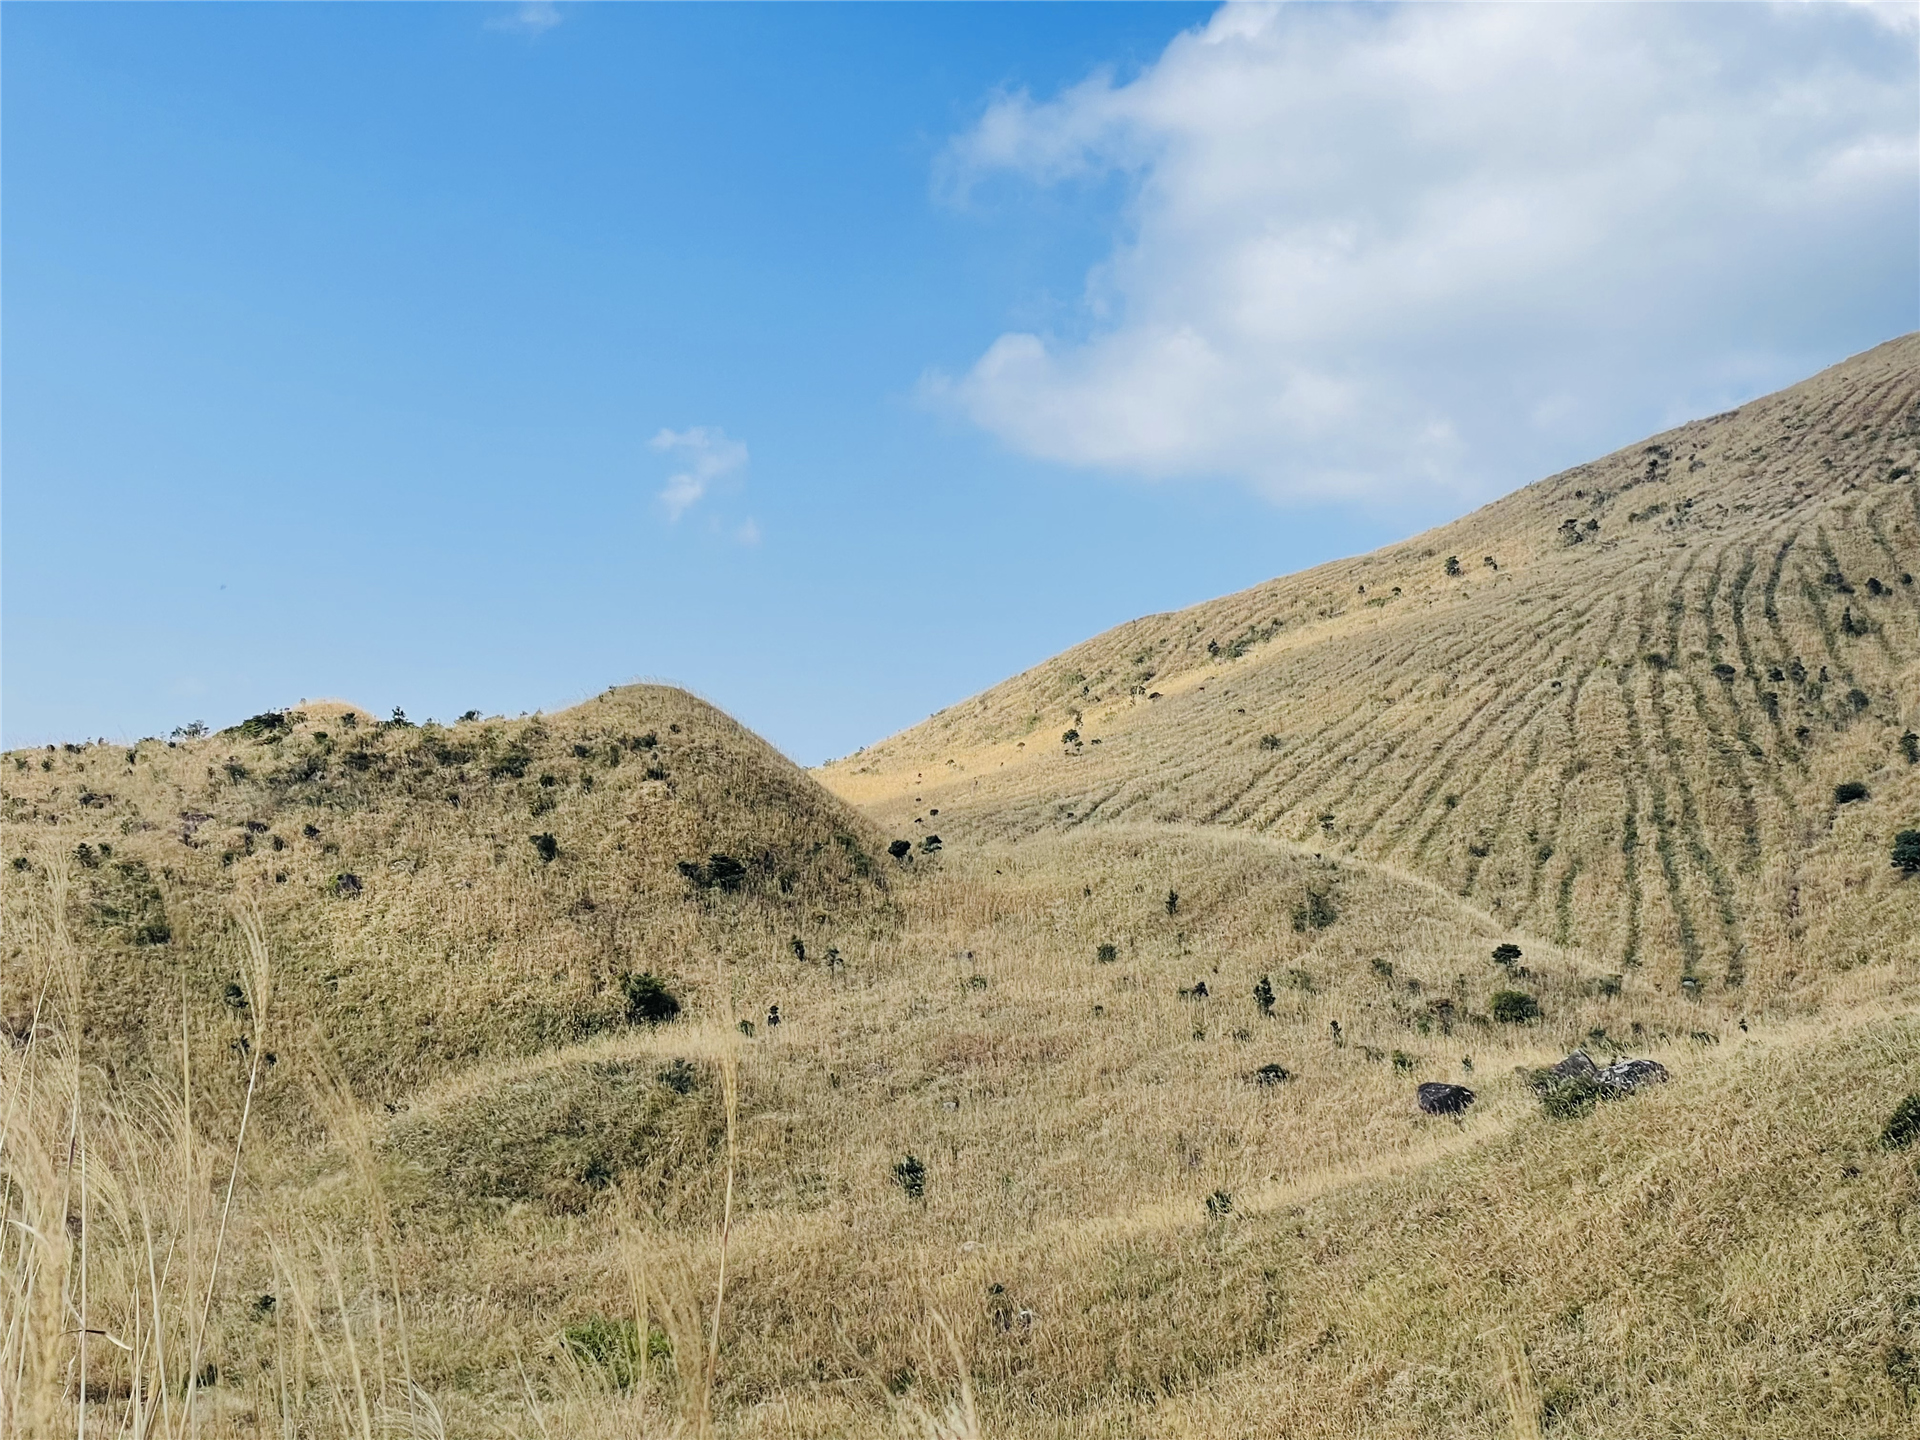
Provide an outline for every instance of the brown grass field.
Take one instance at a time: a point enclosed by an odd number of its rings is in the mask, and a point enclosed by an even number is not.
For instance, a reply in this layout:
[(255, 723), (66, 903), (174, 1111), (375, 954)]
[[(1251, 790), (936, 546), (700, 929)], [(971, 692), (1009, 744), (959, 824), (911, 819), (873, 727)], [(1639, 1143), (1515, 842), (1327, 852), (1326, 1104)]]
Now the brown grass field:
[[(1890, 1437), (1920, 1434), (1920, 1150), (1891, 1119), (1920, 1083), (1920, 882), (1889, 862), (1920, 813), (1920, 340), (1909, 336), (1774, 396), (1544, 481), (1414, 541), (1120, 628), (813, 776), (683, 692), (624, 686), (559, 714), (414, 726), (315, 701), (201, 737), (11, 752), (1, 762), (0, 1433), (36, 1436), (417, 1436)], [(1528, 1073), (1574, 1050), (1660, 1060), (1672, 1079), (1617, 1101), (1543, 1104)], [(1464, 1115), (1423, 1115), (1413, 1093), (1426, 1080), (1472, 1087)]]

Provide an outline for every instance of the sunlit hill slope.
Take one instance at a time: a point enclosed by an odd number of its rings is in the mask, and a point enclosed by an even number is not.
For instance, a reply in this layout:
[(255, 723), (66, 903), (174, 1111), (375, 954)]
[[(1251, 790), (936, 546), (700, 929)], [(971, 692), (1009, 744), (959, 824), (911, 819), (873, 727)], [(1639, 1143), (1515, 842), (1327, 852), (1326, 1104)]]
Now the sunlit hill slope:
[[(1920, 802), (1914, 736), (1920, 709), (1920, 338), (1906, 336), (1739, 410), (1689, 424), (1543, 481), (1413, 540), (1181, 611), (1127, 623), (821, 773), (834, 790), (901, 826), (937, 807), (942, 835), (1013, 836), (1115, 823), (1184, 822), (1260, 832), (1425, 875), (1512, 925), (1688, 985), (1790, 987), (1812, 967), (1844, 966), (1920, 935), (1920, 913), (1893, 897), (1886, 847)], [(1836, 786), (1863, 785), (1865, 797), (1837, 804)]]

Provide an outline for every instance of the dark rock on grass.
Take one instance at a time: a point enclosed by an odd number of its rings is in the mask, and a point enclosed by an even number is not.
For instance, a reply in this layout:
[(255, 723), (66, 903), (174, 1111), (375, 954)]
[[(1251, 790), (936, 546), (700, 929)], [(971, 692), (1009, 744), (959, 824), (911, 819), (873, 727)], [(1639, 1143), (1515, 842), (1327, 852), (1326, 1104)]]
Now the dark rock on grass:
[(1428, 1082), (1420, 1085), (1417, 1091), (1417, 1103), (1423, 1112), (1430, 1115), (1461, 1114), (1476, 1100), (1472, 1090), (1460, 1085), (1436, 1082)]
[(1583, 1051), (1577, 1050), (1556, 1065), (1535, 1070), (1520, 1069), (1518, 1073), (1540, 1099), (1543, 1109), (1556, 1119), (1573, 1119), (1590, 1113), (1599, 1101), (1623, 1099), (1646, 1085), (1665, 1083), (1669, 1076), (1664, 1066), (1650, 1060), (1620, 1059), (1602, 1069)]
[(1644, 1059), (1621, 1059), (1599, 1071), (1598, 1082), (1604, 1089), (1617, 1094), (1628, 1094), (1648, 1084), (1665, 1084), (1670, 1077), (1666, 1068), (1657, 1062)]
[(1601, 1073), (1600, 1069), (1585, 1051), (1578, 1049), (1551, 1068), (1551, 1074), (1561, 1080), (1580, 1079), (1597, 1083)]

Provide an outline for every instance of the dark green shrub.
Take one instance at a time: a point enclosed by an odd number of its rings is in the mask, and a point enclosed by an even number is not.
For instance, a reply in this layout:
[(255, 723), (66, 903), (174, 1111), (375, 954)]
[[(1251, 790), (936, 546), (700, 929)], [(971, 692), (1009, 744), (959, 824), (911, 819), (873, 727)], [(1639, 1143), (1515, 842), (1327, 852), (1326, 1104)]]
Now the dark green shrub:
[(559, 847), (553, 834), (544, 832), (529, 836), (530, 842), (538, 853), (543, 863), (551, 863), (557, 856)]
[(905, 861), (912, 850), (911, 842), (903, 839), (897, 839), (889, 843), (888, 850), (889, 855), (897, 861)]
[(1410, 1073), (1415, 1065), (1412, 1057), (1399, 1049), (1392, 1051), (1391, 1062), (1396, 1073)]
[(1261, 750), (1279, 750), (1283, 743), (1280, 737), (1276, 734), (1268, 733), (1261, 736), (1258, 743)]
[(1523, 991), (1509, 989), (1495, 992), (1490, 999), (1489, 1008), (1493, 1019), (1499, 1022), (1512, 1024), (1527, 1023), (1540, 1018), (1541, 1010), (1534, 997)]
[(335, 894), (341, 897), (350, 897), (361, 893), (363, 886), (359, 876), (349, 872), (342, 872), (334, 877), (332, 887)]
[(1543, 1111), (1554, 1119), (1575, 1119), (1590, 1113), (1604, 1096), (1603, 1088), (1592, 1079), (1584, 1076), (1557, 1077), (1549, 1070), (1533, 1071), (1533, 1086), (1538, 1093)]
[(1269, 976), (1263, 975), (1253, 986), (1253, 996), (1262, 1015), (1272, 1015), (1275, 1002), (1275, 993)]
[(1843, 805), (1869, 799), (1869, 789), (1862, 781), (1846, 781), (1836, 786), (1833, 793), (1835, 805)]
[(1713, 667), (1712, 672), (1715, 678), (1725, 683), (1733, 681), (1737, 675), (1737, 670), (1731, 664), (1721, 663)]
[(1444, 563), (1444, 573), (1450, 577), (1457, 577), (1461, 575), (1462, 569), (1457, 556), (1448, 556)]
[(789, 947), (796, 961), (804, 963), (806, 959), (806, 948), (803, 940), (800, 936), (796, 935), (790, 938)]
[(245, 720), (224, 734), (234, 734), (249, 740), (258, 741), (284, 734), (290, 728), (289, 717), (283, 712), (263, 712)]
[(1381, 957), (1376, 957), (1370, 963), (1370, 967), (1375, 975), (1390, 982), (1394, 975), (1394, 968), (1391, 962)]
[(744, 885), (748, 874), (747, 868), (742, 862), (726, 854), (716, 853), (710, 856), (706, 865), (691, 861), (679, 861), (676, 868), (691, 883), (700, 889), (718, 889), (729, 892), (737, 891)]
[(1169, 889), (1164, 902), (1167, 915), (1171, 917), (1176, 915), (1180, 897), (1177, 891)]
[(1895, 836), (1892, 849), (1892, 865), (1908, 873), (1920, 872), (1920, 830), (1903, 830)]
[(1920, 1139), (1920, 1091), (1908, 1095), (1897, 1105), (1882, 1132), (1881, 1143), (1888, 1150), (1907, 1148)]
[(1520, 947), (1510, 942), (1503, 942), (1495, 947), (1492, 953), (1493, 962), (1504, 966), (1509, 966), (1523, 958), (1523, 953)]
[(1231, 1193), (1223, 1189), (1217, 1189), (1208, 1196), (1205, 1203), (1206, 1213), (1210, 1219), (1221, 1219), (1231, 1214), (1233, 1210), (1233, 1199)]
[(1118, 957), (1118, 950), (1116, 945), (1112, 943), (1100, 943), (1096, 949), (1096, 962), (1104, 964), (1117, 962)]
[(480, 719), (480, 712), (476, 709), (469, 709), (461, 714), (458, 718), (461, 723), (468, 723), (476, 721)]
[(1920, 764), (1920, 735), (1910, 729), (1902, 734), (1898, 743), (1902, 754), (1909, 764)]
[(534, 757), (524, 746), (516, 742), (498, 753), (487, 768), (491, 778), (523, 778)]
[(1063, 745), (1071, 746), (1078, 743), (1081, 739), (1079, 731), (1073, 727), (1064, 732), (1061, 738)]
[(1303, 903), (1294, 910), (1292, 920), (1294, 930), (1301, 933), (1309, 929), (1324, 929), (1336, 923), (1339, 917), (1339, 912), (1330, 894), (1325, 888), (1314, 886), (1308, 889)]
[(925, 1194), (927, 1173), (924, 1164), (915, 1155), (910, 1154), (893, 1166), (893, 1178), (911, 1200), (922, 1200)]
[(621, 982), (626, 1001), (626, 1017), (630, 1024), (657, 1025), (673, 1021), (682, 1009), (679, 999), (663, 980), (649, 972), (623, 974)]
[(1259, 1067), (1249, 1076), (1253, 1083), (1260, 1086), (1274, 1086), (1284, 1083), (1292, 1078), (1289, 1071), (1277, 1063), (1270, 1063)]

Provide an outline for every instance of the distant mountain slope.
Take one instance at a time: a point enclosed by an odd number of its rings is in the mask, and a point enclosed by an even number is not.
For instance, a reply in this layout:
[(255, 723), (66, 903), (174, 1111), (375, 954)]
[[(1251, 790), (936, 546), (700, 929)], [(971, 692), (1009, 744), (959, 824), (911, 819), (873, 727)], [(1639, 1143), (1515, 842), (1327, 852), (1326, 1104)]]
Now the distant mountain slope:
[[(1909, 899), (1889, 912), (1891, 834), (1920, 822), (1920, 772), (1909, 735), (1920, 719), (1920, 336), (1905, 336), (1734, 412), (1697, 421), (1528, 487), (1454, 523), (1364, 557), (1329, 564), (1184, 611), (1127, 623), (822, 773), (829, 786), (891, 824), (936, 823), (945, 834), (1008, 836), (1113, 821), (1173, 821), (1249, 827), (1406, 868), (1438, 881), (1515, 925), (1698, 984), (1793, 983), (1803, 970), (1857, 962), (1888, 935), (1910, 955), (1920, 926)], [(1869, 798), (1837, 804), (1836, 785), (1863, 783)]]
[[(714, 953), (785, 946), (793, 934), (815, 934), (816, 914), (854, 925), (887, 901), (878, 833), (775, 750), (714, 708), (676, 689), (633, 685), (552, 715), (423, 726), (376, 725), (339, 703), (265, 715), (204, 739), (10, 752), (0, 772), (8, 863), (0, 1015), (16, 1032), (30, 1024), (43, 974), (36, 894), (48, 875), (66, 889), (65, 923), (87, 961), (96, 1026), (123, 1058), (178, 1044), (181, 1005), (204, 1021), (242, 1003), (235, 905), (256, 902), (276, 943), (281, 1006), (310, 1018), (357, 1081), (384, 1098), (480, 1056), (519, 1054), (626, 1025), (623, 974), (657, 972), (690, 1002), (711, 982)], [(200, 1038), (225, 1062), (226, 1028), (208, 1021)]]

